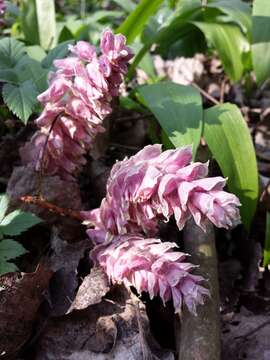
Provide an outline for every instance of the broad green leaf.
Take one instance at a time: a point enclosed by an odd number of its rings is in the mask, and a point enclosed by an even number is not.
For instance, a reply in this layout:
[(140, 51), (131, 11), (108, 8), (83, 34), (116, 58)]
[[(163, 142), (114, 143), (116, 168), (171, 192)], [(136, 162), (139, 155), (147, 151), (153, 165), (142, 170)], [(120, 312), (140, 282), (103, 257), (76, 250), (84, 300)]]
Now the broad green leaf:
[(42, 64), (43, 67), (48, 69), (52, 67), (53, 65), (53, 61), (56, 59), (62, 58), (66, 57), (69, 51), (68, 49), (68, 45), (73, 43), (73, 41), (67, 41), (65, 42), (60, 44), (56, 47), (49, 51), (48, 55), (43, 59)]
[(252, 53), (253, 65), (258, 83), (260, 84), (264, 81), (270, 77), (270, 0), (254, 0), (253, 4), (252, 29), (253, 36), (252, 47)]
[(39, 34), (37, 17), (36, 8), (36, 4), (35, 0), (21, 0), (20, 15), (20, 22), (21, 28), (24, 34), (25, 41), (29, 44), (39, 44)]
[(56, 43), (56, 30), (55, 9), (54, 0), (35, 0), (36, 6), (37, 19), (39, 38), (39, 43), (41, 47), (47, 50), (53, 47)]
[(263, 266), (266, 267), (269, 263), (270, 265), (270, 213), (268, 212), (267, 211), (266, 218), (266, 229), (264, 246), (263, 259)]
[(235, 105), (229, 104), (221, 104), (213, 107), (204, 111), (204, 130), (203, 135), (213, 156), (218, 163), (224, 176), (228, 178), (228, 187), (229, 191), (237, 195), (240, 200), (242, 205), (240, 209), (242, 220), (247, 229), (249, 229), (252, 219), (256, 209), (258, 196), (258, 174), (255, 151), (249, 131), (245, 121), (242, 116), (240, 111)]
[(56, 28), (54, 0), (21, 0), (21, 6), (20, 17), (21, 27), (25, 37), (26, 42), (33, 45), (36, 44), (41, 45), (42, 48), (47, 49), (51, 48), (56, 42)]
[(110, 19), (117, 19), (121, 18), (124, 14), (122, 11), (110, 10), (98, 10), (100, 11), (93, 12), (90, 17), (89, 20), (92, 22), (98, 22)]
[(41, 222), (42, 221), (38, 217), (33, 214), (21, 211), (22, 210), (15, 210), (7, 215), (2, 221), (0, 224), (0, 230), (3, 234), (13, 236), (18, 235), (25, 231), (31, 227)]
[(15, 241), (10, 239), (7, 239), (0, 241), (0, 275), (5, 274), (3, 273), (13, 272), (17, 270), (17, 265), (13, 264), (6, 261), (11, 260), (16, 258), (26, 253), (27, 252), (22, 245)]
[(26, 51), (29, 57), (40, 62), (41, 61), (45, 58), (46, 54), (46, 53), (42, 47), (38, 45), (31, 45), (33, 46), (28, 46), (26, 47)]
[(20, 60), (21, 57), (25, 55), (25, 50), (24, 45), (20, 42), (12, 38), (4, 38), (0, 40), (0, 69), (2, 70), (6, 70), (14, 67), (16, 63)]
[(116, 32), (125, 35), (127, 39), (127, 43), (132, 43), (136, 37), (142, 33), (144, 27), (148, 20), (158, 9), (164, 0), (141, 0), (140, 2), (134, 10), (119, 27)]
[(245, 3), (241, 0), (215, 0), (212, 2), (207, 4), (208, 9), (209, 8), (216, 8), (220, 10), (226, 14), (231, 20), (239, 25), (245, 33), (247, 33), (249, 39), (251, 39), (252, 22), (251, 13), (251, 7), (246, 3)]
[(112, 0), (112, 2), (116, 3), (118, 5), (128, 13), (130, 13), (135, 9), (136, 5), (132, 0)]
[(1, 195), (0, 196), (0, 224), (3, 219), (7, 210), (9, 201), (8, 196), (5, 194)]
[(19, 85), (8, 84), (4, 84), (2, 92), (4, 102), (14, 114), (26, 124), (28, 119), (32, 113), (37, 103), (36, 98), (38, 94), (36, 89), (31, 80), (28, 80)]
[(152, 111), (171, 142), (176, 148), (184, 145), (193, 144), (193, 155), (195, 158), (196, 151), (199, 144), (202, 130), (202, 118), (203, 114), (202, 109), (202, 101), (199, 92), (191, 86), (184, 86), (171, 82), (162, 82), (151, 85), (147, 85), (137, 89), (142, 97), (147, 107)]
[(67, 26), (63, 26), (59, 34), (58, 39), (58, 43), (61, 43), (67, 41), (72, 40), (74, 39), (74, 35), (73, 34), (69, 29)]
[[(150, 19), (145, 29), (143, 39), (145, 43), (143, 47), (136, 55), (130, 67), (129, 66), (128, 78), (130, 79), (133, 73), (140, 62), (143, 58), (146, 53), (150, 50), (152, 44), (158, 44), (158, 50), (162, 53), (167, 53), (170, 46), (181, 38), (185, 35), (190, 33), (192, 26), (186, 22), (194, 19), (201, 11), (201, 0), (193, 0), (192, 2), (189, 0), (181, 0), (177, 10), (170, 16), (166, 20), (160, 27), (157, 21)], [(155, 23), (157, 25), (151, 25)]]
[(242, 76), (244, 68), (242, 59), (243, 53), (249, 50), (249, 45), (246, 39), (237, 25), (230, 24), (198, 22), (197, 21), (192, 23), (197, 26), (204, 34), (207, 39), (211, 44), (216, 49), (221, 60), (223, 64), (225, 71), (228, 75), (232, 81), (239, 81)]

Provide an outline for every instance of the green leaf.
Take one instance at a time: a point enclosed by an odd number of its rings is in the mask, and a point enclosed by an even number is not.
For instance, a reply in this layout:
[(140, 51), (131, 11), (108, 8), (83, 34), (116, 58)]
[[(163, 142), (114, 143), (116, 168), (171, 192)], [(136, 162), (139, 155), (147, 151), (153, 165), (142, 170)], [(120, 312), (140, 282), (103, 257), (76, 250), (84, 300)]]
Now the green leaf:
[(270, 75), (270, 11), (270, 1), (266, 0), (254, 0), (253, 4), (252, 29), (253, 35), (252, 50), (252, 54), (253, 64), (256, 76), (257, 82), (260, 84), (267, 79)]
[(36, 4), (35, 0), (21, 0), (20, 15), (20, 22), (21, 28), (24, 34), (24, 37), (27, 43), (30, 44), (34, 45), (35, 44), (39, 44), (39, 34), (37, 17), (36, 10)]
[(1, 241), (0, 242), (0, 275), (1, 275), (8, 272), (12, 272), (17, 270), (17, 265), (13, 264), (6, 261), (14, 259), (26, 253), (27, 252), (22, 245), (15, 241), (10, 239), (6, 239)]
[(134, 10), (136, 6), (135, 3), (134, 3), (130, 0), (112, 0), (112, 2), (116, 3), (118, 5), (128, 13), (130, 13)]
[(46, 54), (46, 53), (42, 47), (38, 45), (31, 45), (33, 46), (28, 46), (26, 47), (26, 51), (30, 58), (31, 58), (40, 62), (41, 61), (45, 58)]
[(63, 43), (62, 43), (51, 50), (49, 52), (47, 56), (43, 59), (42, 64), (43, 67), (48, 69), (52, 67), (53, 65), (53, 61), (56, 59), (58, 59), (66, 57), (69, 51), (68, 49), (68, 45), (73, 43), (73, 41), (67, 41)]
[(270, 213), (268, 212), (267, 211), (266, 218), (266, 229), (264, 246), (263, 259), (263, 267), (266, 267), (270, 262)]
[(256, 209), (258, 197), (258, 174), (255, 151), (249, 131), (245, 121), (242, 116), (240, 111), (235, 105), (229, 104), (221, 104), (213, 107), (204, 111), (204, 130), (203, 135), (213, 156), (218, 163), (224, 176), (228, 178), (228, 187), (229, 191), (237, 195), (242, 203), (241, 210), (242, 221), (248, 230)]
[(58, 43), (61, 43), (69, 40), (73, 40), (74, 39), (74, 35), (73, 34), (69, 29), (67, 26), (63, 26), (63, 27), (60, 32), (58, 38)]
[(55, 12), (55, 8), (54, 1), (50, 0), (35, 0), (36, 6), (37, 19), (39, 38), (39, 43), (41, 47), (47, 50), (53, 47), (56, 43), (56, 27)]
[(22, 83), (30, 79), (34, 84), (39, 93), (40, 93), (46, 90), (48, 86), (47, 79), (48, 73), (48, 69), (46, 69), (42, 67), (40, 62), (30, 58), (31, 57), (25, 56), (26, 57), (22, 58), (14, 68), (17, 74), (18, 74), (19, 82)]
[(0, 224), (0, 230), (3, 234), (13, 236), (18, 235), (25, 231), (31, 227), (41, 222), (41, 219), (36, 216), (33, 214), (21, 211), (22, 210), (15, 210), (7, 215), (2, 221)]
[(158, 9), (164, 0), (141, 0), (140, 2), (134, 10), (119, 27), (116, 32), (125, 35), (127, 39), (127, 43), (132, 43), (136, 37), (142, 33), (144, 27), (148, 20)]
[(2, 70), (6, 70), (14, 67), (17, 62), (21, 59), (21, 57), (25, 55), (25, 50), (24, 45), (20, 42), (12, 38), (4, 38), (0, 40), (0, 69)]
[(171, 82), (162, 82), (151, 85), (147, 85), (138, 89), (138, 91), (143, 98), (147, 107), (152, 111), (171, 142), (176, 148), (184, 145), (193, 144), (193, 156), (195, 156), (200, 140), (202, 129), (202, 119), (203, 115), (202, 108), (202, 102), (200, 94), (196, 89), (191, 86), (184, 86)]
[(36, 89), (31, 80), (28, 80), (19, 85), (5, 84), (2, 91), (3, 99), (5, 103), (14, 114), (26, 124), (28, 119), (32, 113), (37, 103), (36, 98), (38, 94)]
[(5, 214), (7, 210), (9, 202), (8, 196), (5, 194), (1, 195), (0, 196), (0, 224), (1, 222), (5, 216)]
[(21, 244), (16, 241), (10, 239), (7, 239), (0, 241), (0, 261), (6, 260), (5, 261), (13, 259), (22, 255), (26, 253), (27, 252)]
[(0, 260), (0, 275), (11, 272), (14, 272), (18, 270), (17, 266), (15, 264), (3, 261), (2, 263)]
[[(129, 69), (128, 74), (128, 78), (130, 79), (135, 70), (137, 66), (154, 43), (158, 45), (158, 50), (163, 53), (167, 53), (170, 46), (181, 38), (185, 35), (189, 33), (192, 27), (189, 23), (186, 23), (196, 17), (201, 11), (201, 0), (193, 0), (192, 2), (189, 0), (181, 0), (177, 11), (170, 16), (166, 20), (162, 25), (163, 26), (158, 26), (157, 21), (153, 21), (153, 19), (150, 19), (144, 32), (144, 39), (145, 44), (141, 50), (136, 55)], [(151, 24), (155, 23), (155, 25)]]
[(249, 46), (248, 42), (237, 25), (230, 24), (214, 23), (210, 23), (198, 22), (196, 21), (192, 23), (199, 28), (204, 34), (208, 41), (215, 47), (222, 62), (224, 67), (225, 71), (228, 75), (232, 81), (239, 81), (242, 76), (244, 68), (243, 64), (242, 59), (244, 52), (249, 51)]
[(16, 71), (15, 71), (12, 69), (6, 69), (4, 70), (0, 69), (0, 81), (3, 82), (7, 82), (17, 84), (18, 82), (18, 77)]
[(249, 39), (251, 39), (252, 22), (251, 13), (251, 7), (247, 4), (240, 0), (216, 0), (211, 3), (208, 3), (207, 6), (209, 8), (216, 8), (220, 10), (225, 13), (228, 17), (230, 19), (234, 22), (239, 25), (244, 32), (247, 33)]
[(48, 49), (53, 46), (56, 42), (56, 29), (55, 12), (54, 1), (50, 0), (22, 0), (21, 3), (20, 19), (21, 27), (25, 37), (26, 42), (33, 45), (38, 44), (44, 49)]
[(110, 10), (100, 10), (91, 14), (91, 16), (89, 19), (92, 23), (95, 22), (100, 22), (105, 20), (114, 19), (118, 19), (122, 17), (124, 15), (122, 11)]

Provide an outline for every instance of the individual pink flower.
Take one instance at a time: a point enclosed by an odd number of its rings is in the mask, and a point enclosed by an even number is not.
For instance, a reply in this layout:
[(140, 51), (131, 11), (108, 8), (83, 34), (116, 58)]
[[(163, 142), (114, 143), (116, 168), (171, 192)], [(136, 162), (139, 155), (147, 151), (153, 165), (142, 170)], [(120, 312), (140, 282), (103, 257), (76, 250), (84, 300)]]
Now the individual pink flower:
[(122, 235), (126, 233), (143, 232), (151, 236), (156, 234), (159, 220), (167, 221), (173, 215), (180, 230), (184, 227), (186, 221), (192, 217), (203, 230), (207, 221), (211, 221), (215, 226), (227, 228), (238, 222), (240, 217), (238, 207), (240, 203), (237, 197), (224, 191), (226, 180), (220, 177), (207, 178), (208, 164), (198, 163), (191, 163), (192, 157), (191, 147), (185, 147), (174, 150), (168, 150), (162, 153), (160, 145), (151, 145), (146, 147), (134, 156), (117, 163), (113, 166), (107, 185), (107, 193), (101, 204), (100, 208), (87, 213), (88, 219), (95, 227), (104, 229), (115, 235)]
[(32, 140), (21, 149), (21, 156), (24, 164), (32, 164), (36, 170), (43, 169), (46, 174), (59, 174), (63, 179), (72, 180), (78, 174), (85, 163), (85, 155), (93, 145), (96, 136), (105, 130), (102, 125), (104, 119), (112, 110), (111, 106), (112, 96), (118, 95), (119, 87), (127, 70), (127, 64), (132, 56), (130, 49), (125, 46), (125, 38), (121, 35), (114, 35), (109, 29), (103, 33), (101, 40), (101, 54), (98, 55), (96, 49), (86, 42), (81, 41), (69, 46), (70, 56), (64, 59), (58, 59), (54, 61), (56, 71), (49, 74), (49, 88), (38, 96), (38, 100), (44, 105), (44, 109), (40, 116), (36, 119), (36, 123), (40, 130), (33, 136)]
[[(164, 304), (172, 298), (174, 307), (176, 312), (180, 311), (185, 304), (192, 313), (196, 314), (196, 305), (204, 303), (204, 297), (209, 295), (209, 291), (199, 284), (204, 280), (203, 277), (192, 274), (191, 273), (195, 266), (185, 261), (187, 255), (181, 252), (173, 250), (178, 245), (170, 242), (161, 242), (159, 239), (151, 238), (146, 239), (139, 235), (133, 234), (119, 236), (114, 236), (109, 243), (104, 243), (96, 246), (91, 253), (91, 258), (104, 269), (112, 283), (124, 283), (126, 287), (134, 286), (139, 293), (148, 292), (151, 299), (156, 296), (160, 296)], [(91, 229), (89, 233), (91, 238)]]

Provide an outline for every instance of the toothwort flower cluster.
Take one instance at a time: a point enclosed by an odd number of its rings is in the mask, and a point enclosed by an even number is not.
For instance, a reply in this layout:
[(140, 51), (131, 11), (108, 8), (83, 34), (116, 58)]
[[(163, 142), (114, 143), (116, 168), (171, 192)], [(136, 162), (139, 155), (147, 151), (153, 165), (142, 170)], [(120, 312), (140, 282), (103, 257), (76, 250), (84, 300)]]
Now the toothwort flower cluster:
[(91, 254), (92, 258), (103, 267), (113, 282), (123, 282), (127, 285), (133, 285), (138, 292), (147, 291), (152, 296), (159, 295), (164, 303), (172, 298), (176, 311), (180, 310), (183, 303), (188, 307), (190, 311), (195, 312), (196, 304), (203, 302), (203, 296), (208, 294), (208, 290), (199, 285), (203, 279), (190, 273), (194, 266), (185, 262), (185, 254), (171, 250), (177, 245), (167, 242), (163, 243), (158, 239), (152, 238), (157, 235), (159, 221), (168, 221), (171, 216), (175, 218), (178, 228), (182, 229), (189, 218), (193, 217), (197, 225), (205, 230), (208, 220), (218, 227), (227, 228), (238, 222), (240, 217), (238, 208), (240, 204), (237, 197), (223, 190), (226, 180), (220, 177), (207, 178), (208, 164), (198, 163), (191, 163), (192, 157), (191, 146), (162, 152), (159, 144), (146, 147), (134, 156), (117, 163), (113, 166), (107, 185), (107, 193), (99, 208), (83, 214), (93, 227), (88, 230), (88, 235), (97, 244)]
[(71, 181), (85, 163), (84, 155), (92, 147), (95, 136), (105, 130), (102, 124), (103, 120), (112, 110), (110, 104), (113, 96), (117, 96), (123, 76), (127, 71), (127, 63), (133, 56), (131, 51), (125, 44), (125, 38), (122, 34), (114, 35), (110, 30), (106, 30), (102, 36), (100, 44), (100, 54), (98, 55), (96, 49), (86, 42), (80, 41), (75, 45), (70, 45), (69, 49), (71, 53), (67, 58), (54, 60), (54, 65), (57, 70), (49, 75), (49, 88), (43, 93), (38, 96), (38, 100), (44, 105), (44, 109), (40, 116), (36, 119), (36, 123), (40, 130), (35, 133), (30, 142), (21, 149), (22, 162), (26, 164), (31, 163), (37, 171), (42, 167), (49, 174), (58, 174), (63, 178)]

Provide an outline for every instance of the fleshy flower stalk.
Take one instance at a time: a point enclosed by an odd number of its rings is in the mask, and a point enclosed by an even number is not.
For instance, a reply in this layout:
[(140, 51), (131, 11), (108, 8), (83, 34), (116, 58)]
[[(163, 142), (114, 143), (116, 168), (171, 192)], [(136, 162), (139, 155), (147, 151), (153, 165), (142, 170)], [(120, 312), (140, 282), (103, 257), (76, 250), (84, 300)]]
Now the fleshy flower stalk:
[(47, 174), (59, 174), (62, 178), (71, 180), (78, 173), (85, 162), (84, 154), (91, 148), (97, 134), (105, 130), (102, 125), (103, 120), (112, 110), (110, 104), (113, 96), (117, 96), (123, 77), (127, 70), (128, 61), (133, 57), (131, 51), (125, 44), (125, 37), (120, 34), (114, 36), (110, 30), (106, 30), (102, 36), (100, 46), (101, 52), (98, 56), (96, 49), (86, 42), (80, 41), (75, 45), (69, 45), (70, 54), (67, 58), (54, 60), (54, 65), (57, 70), (49, 75), (49, 88), (37, 97), (43, 105), (44, 109), (40, 116), (36, 119), (36, 123), (40, 130), (35, 133), (30, 142), (21, 149), (21, 156), (24, 164), (31, 163), (37, 171), (43, 168)]

